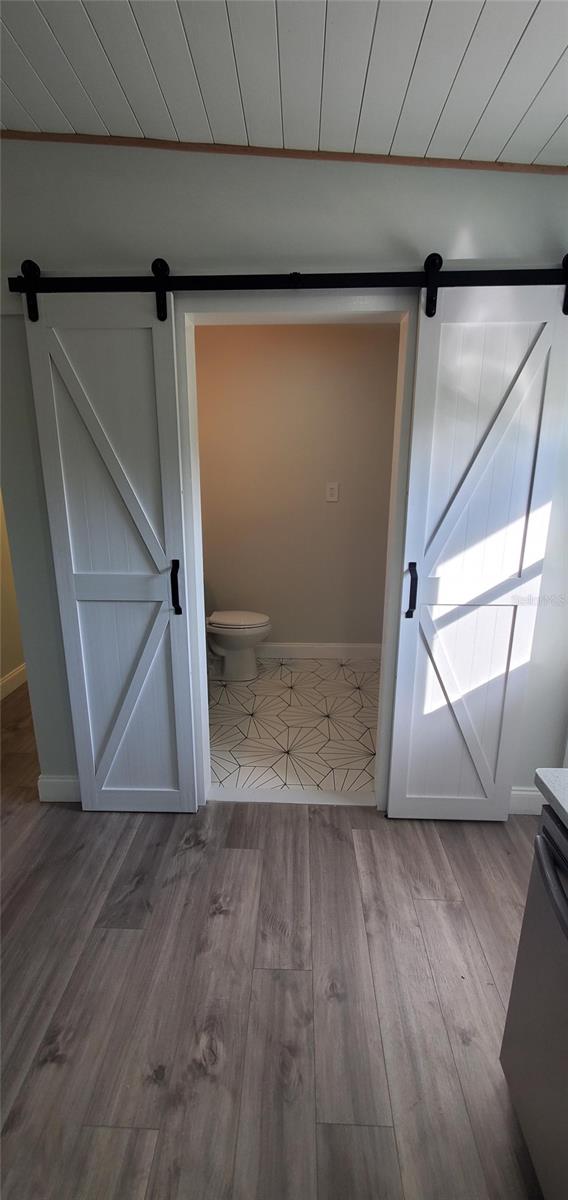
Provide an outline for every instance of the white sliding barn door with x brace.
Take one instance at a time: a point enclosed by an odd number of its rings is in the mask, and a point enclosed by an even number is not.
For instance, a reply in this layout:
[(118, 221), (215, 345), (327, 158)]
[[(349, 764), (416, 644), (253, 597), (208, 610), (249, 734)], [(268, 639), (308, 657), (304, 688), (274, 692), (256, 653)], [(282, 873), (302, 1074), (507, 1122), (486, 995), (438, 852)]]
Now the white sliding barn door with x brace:
[[(436, 317), (427, 319), (421, 299), (405, 550), (406, 573), (403, 587), (388, 808), (389, 817), (504, 819), (508, 816), (518, 742), (520, 706), (529, 665), (549, 523), (561, 409), (566, 403), (566, 355), (568, 320), (562, 313), (562, 288), (551, 287), (440, 289)], [(409, 563), (416, 564), (417, 582), (415, 612), (408, 616), (411, 578)]]
[[(167, 322), (157, 321), (153, 295), (106, 295), (40, 296), (40, 321), (27, 324), (27, 337), (50, 524), (83, 806), (88, 809), (180, 811), (196, 809), (192, 728), (173, 310), (169, 297)], [(179, 589), (178, 612), (174, 607), (176, 581)]]

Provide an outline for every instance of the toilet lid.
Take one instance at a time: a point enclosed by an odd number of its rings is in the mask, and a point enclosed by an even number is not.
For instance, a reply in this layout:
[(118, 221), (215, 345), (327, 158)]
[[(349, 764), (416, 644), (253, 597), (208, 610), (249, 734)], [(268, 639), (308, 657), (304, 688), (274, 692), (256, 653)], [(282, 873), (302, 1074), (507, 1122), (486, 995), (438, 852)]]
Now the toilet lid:
[(244, 611), (234, 610), (236, 611), (216, 611), (211, 614), (208, 621), (208, 625), (223, 628), (245, 629), (263, 626), (269, 623), (270, 619), (266, 614)]

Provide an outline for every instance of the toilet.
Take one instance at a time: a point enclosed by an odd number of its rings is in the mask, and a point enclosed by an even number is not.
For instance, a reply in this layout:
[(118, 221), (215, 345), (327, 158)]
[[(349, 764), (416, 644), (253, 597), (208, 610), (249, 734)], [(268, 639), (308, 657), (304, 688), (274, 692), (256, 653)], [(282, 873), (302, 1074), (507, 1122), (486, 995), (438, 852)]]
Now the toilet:
[(267, 638), (271, 630), (271, 620), (266, 614), (244, 611), (214, 611), (208, 619), (206, 624), (209, 648), (217, 658), (215, 678), (229, 682), (245, 682), (255, 680), (258, 674), (256, 655), (256, 646)]

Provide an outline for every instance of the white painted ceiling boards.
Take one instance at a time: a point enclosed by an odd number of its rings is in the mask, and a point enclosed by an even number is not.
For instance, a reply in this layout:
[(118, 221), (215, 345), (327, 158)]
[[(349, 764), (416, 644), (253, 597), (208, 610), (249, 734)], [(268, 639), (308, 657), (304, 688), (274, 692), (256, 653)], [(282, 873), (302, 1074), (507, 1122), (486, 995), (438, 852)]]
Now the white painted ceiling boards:
[(568, 3), (564, 0), (352, 0), (154, 0), (6, 0), (1, 6), (2, 123), (5, 128), (36, 132), (99, 135), (372, 154), (568, 165)]

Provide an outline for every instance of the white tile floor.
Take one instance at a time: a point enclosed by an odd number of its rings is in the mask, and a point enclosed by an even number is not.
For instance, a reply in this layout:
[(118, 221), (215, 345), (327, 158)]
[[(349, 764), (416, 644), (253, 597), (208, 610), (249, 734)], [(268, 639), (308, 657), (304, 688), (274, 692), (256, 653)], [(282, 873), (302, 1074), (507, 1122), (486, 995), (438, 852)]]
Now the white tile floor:
[(217, 785), (232, 788), (302, 789), (342, 792), (369, 791), (373, 789), (379, 677), (379, 660), (290, 659), (281, 661), (267, 660), (260, 663), (258, 680), (245, 684), (210, 683), (210, 726), (212, 778)]

